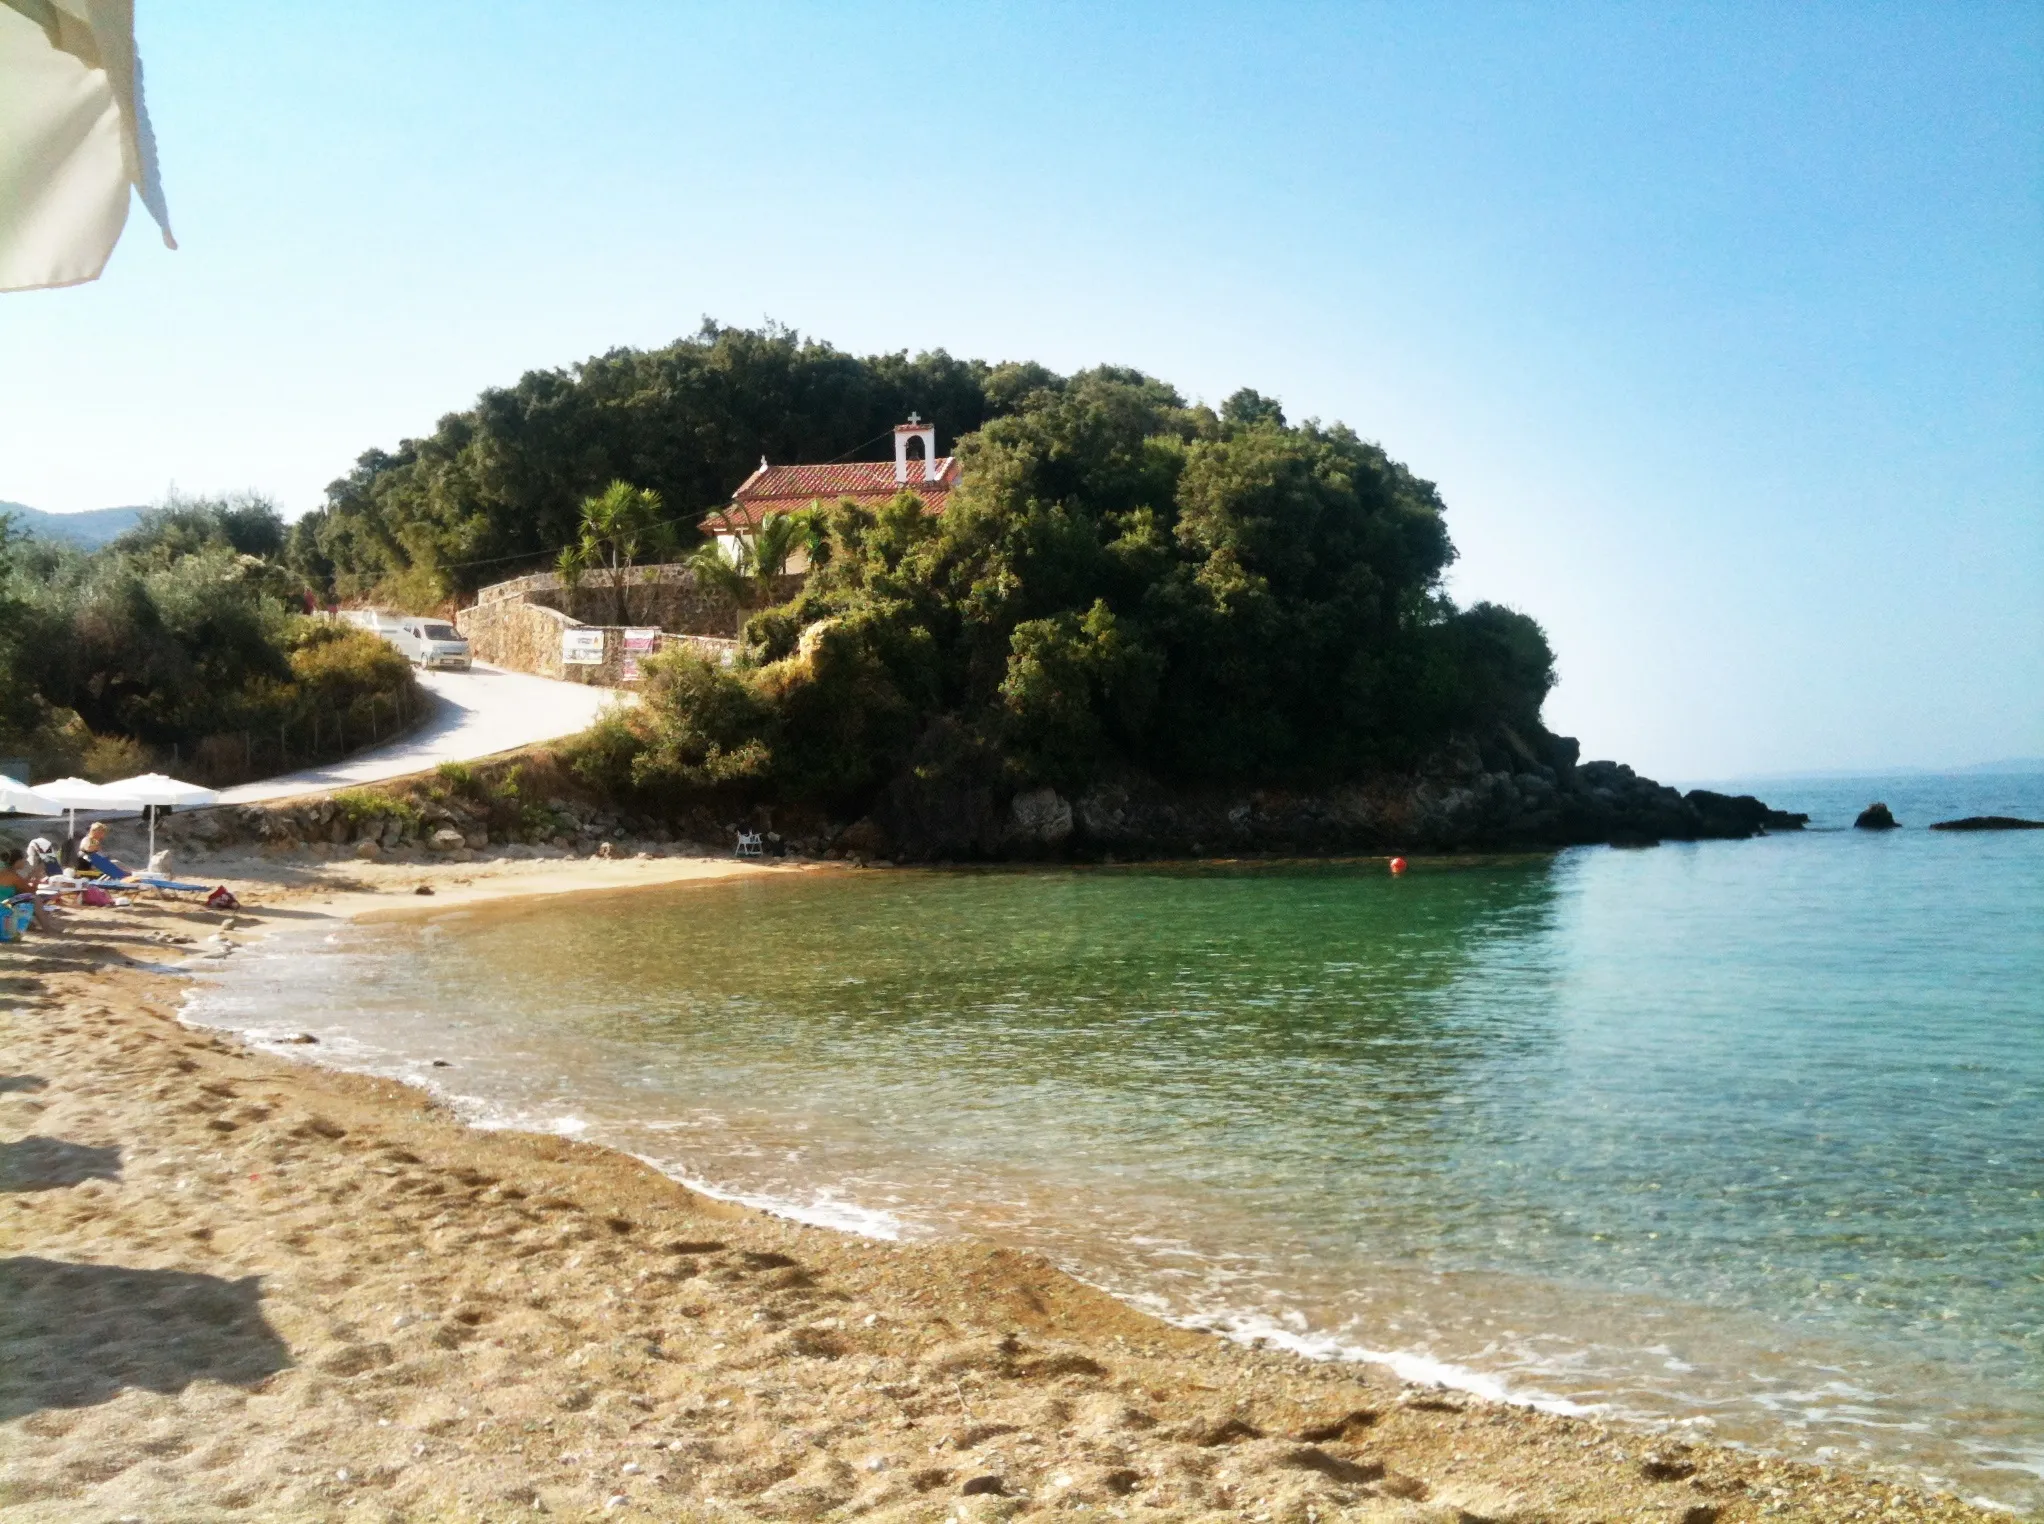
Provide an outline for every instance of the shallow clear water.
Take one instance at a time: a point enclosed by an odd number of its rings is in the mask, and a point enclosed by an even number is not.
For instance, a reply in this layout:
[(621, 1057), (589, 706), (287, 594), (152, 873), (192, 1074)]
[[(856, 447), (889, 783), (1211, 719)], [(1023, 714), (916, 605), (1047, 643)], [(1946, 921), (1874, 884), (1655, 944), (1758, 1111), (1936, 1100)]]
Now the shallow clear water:
[[(201, 993), (194, 1017), (247, 1030), (313, 1030), (328, 1060), (432, 1082), (481, 1120), (574, 1132), (645, 1155), (682, 1177), (817, 1219), (893, 1234), (967, 1229), (1043, 1250), (1089, 1279), (1171, 1314), (1328, 1353), (1389, 1355), (1411, 1373), (1919, 1476), (2017, 1506), (2044, 1506), (2044, 833), (1947, 836), (1913, 829), (1881, 836), (1834, 829), (1749, 842), (1422, 862), (1397, 881), (1376, 862), (809, 875), (529, 906), (279, 944)], [(1836, 827), (1878, 795), (1907, 823), (1985, 811), (2044, 816), (2044, 777), (1767, 786), (1766, 797)]]

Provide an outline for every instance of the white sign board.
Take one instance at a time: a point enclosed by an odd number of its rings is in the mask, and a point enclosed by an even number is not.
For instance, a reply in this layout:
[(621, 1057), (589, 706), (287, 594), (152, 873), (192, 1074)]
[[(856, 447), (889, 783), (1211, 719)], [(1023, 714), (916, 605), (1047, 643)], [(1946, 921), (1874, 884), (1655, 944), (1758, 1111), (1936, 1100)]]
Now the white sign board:
[(622, 631), (624, 652), (635, 654), (648, 654), (659, 650), (661, 630), (657, 628), (627, 628)]
[(567, 629), (562, 631), (562, 662), (568, 665), (601, 665), (604, 659), (604, 631), (599, 628)]

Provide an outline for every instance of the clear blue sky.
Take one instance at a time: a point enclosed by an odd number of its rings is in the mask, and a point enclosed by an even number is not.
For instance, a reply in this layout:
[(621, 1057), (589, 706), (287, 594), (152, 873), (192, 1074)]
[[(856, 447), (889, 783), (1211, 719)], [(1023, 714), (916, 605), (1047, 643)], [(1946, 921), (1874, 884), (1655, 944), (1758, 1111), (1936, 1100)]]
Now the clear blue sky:
[(768, 316), (856, 351), (942, 347), (962, 356), (1135, 364), (1211, 401), (1251, 384), (1302, 416), (1346, 420), (1442, 487), (1461, 554), (1453, 591), (1515, 603), (1546, 623), (1562, 665), (1549, 721), (1604, 754), (1680, 780), (1804, 768), (1960, 763), (2044, 752), (2044, 11), (2031, 3), (1660, 5), (1016, 6), (409, 4), (140, 3), (139, 34), (179, 253), (162, 250), (140, 212), (98, 286), (0, 298), (0, 497), (63, 510), (252, 486), (300, 512), (364, 449), (414, 434), (525, 369)]

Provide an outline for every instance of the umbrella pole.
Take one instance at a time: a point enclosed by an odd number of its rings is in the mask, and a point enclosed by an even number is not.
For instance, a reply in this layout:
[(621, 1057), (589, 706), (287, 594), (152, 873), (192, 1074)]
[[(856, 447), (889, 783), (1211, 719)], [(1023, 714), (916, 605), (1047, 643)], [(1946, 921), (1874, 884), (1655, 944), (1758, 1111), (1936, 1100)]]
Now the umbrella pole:
[(148, 860), (153, 860), (155, 853), (154, 845), (156, 825), (156, 809), (152, 806), (144, 806), (149, 822), (149, 833)]

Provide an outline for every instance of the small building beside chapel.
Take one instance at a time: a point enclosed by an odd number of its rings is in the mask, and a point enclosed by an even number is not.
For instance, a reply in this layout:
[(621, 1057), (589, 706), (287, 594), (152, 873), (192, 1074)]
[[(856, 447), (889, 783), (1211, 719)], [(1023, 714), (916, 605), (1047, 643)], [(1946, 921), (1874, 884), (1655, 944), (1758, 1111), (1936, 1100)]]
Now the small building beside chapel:
[[(879, 506), (906, 488), (917, 493), (931, 513), (940, 513), (960, 474), (957, 458), (936, 456), (936, 429), (912, 413), (908, 422), (894, 427), (894, 462), (845, 462), (817, 465), (772, 465), (762, 456), (759, 468), (735, 489), (731, 504), (704, 517), (700, 526), (728, 560), (738, 561), (745, 541), (769, 513), (785, 514), (848, 499), (863, 506)], [(792, 574), (807, 570), (806, 557), (797, 556), (787, 567)]]

